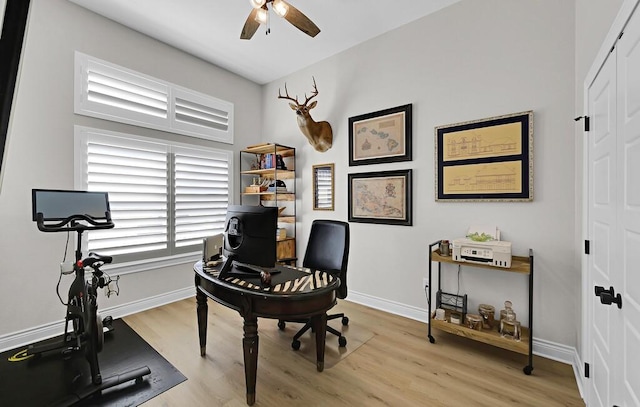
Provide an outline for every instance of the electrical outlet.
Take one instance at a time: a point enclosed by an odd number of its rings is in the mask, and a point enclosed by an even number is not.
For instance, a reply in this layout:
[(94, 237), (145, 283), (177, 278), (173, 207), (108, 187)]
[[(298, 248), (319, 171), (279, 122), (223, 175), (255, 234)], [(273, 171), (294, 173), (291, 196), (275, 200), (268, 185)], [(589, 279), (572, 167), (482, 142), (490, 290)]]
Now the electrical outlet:
[(422, 283), (423, 289), (426, 289), (428, 287), (429, 283), (429, 282), (428, 278), (424, 277), (423, 278), (423, 285)]

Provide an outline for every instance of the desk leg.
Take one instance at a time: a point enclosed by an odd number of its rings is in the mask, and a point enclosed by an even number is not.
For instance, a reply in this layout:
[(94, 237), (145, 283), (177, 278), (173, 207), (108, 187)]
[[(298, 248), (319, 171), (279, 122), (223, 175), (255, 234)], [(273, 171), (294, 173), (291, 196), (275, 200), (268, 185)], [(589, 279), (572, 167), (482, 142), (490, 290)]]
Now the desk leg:
[(257, 317), (250, 317), (248, 316), (244, 318), (244, 323), (243, 327), (244, 331), (243, 343), (246, 389), (246, 397), (248, 406), (255, 404), (256, 388), (257, 364), (258, 360), (258, 340), (259, 340), (257, 332)]
[(198, 328), (200, 348), (200, 352), (201, 356), (205, 356), (206, 352), (206, 347), (207, 323), (208, 312), (207, 297), (200, 290), (196, 289), (197, 313)]
[(312, 321), (314, 328), (316, 336), (316, 342), (317, 364), (317, 371), (322, 372), (324, 368), (324, 356), (325, 352), (326, 332), (327, 315), (325, 313), (312, 317)]

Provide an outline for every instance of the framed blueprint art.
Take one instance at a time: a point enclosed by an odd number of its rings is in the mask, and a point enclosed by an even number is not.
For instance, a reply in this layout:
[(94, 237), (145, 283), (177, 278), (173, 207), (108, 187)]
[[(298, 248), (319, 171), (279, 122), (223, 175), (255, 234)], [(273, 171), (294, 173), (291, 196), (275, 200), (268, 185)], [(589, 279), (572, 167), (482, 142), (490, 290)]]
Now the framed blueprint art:
[(533, 111), (528, 111), (484, 119), (435, 127), (436, 176), (435, 185), (436, 200), (463, 201), (533, 201)]

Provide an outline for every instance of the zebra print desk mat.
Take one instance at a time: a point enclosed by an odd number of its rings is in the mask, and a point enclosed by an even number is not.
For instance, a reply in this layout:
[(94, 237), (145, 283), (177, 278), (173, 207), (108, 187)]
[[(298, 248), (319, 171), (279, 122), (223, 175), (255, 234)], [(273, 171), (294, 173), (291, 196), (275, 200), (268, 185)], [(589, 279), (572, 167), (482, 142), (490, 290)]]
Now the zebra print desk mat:
[[(317, 289), (328, 286), (334, 282), (337, 278), (332, 275), (321, 271), (283, 265), (280, 265), (276, 267), (279, 272), (271, 275), (271, 284), (263, 284), (257, 274), (231, 272), (230, 274), (222, 278), (221, 280), (246, 289), (269, 292), (280, 294), (299, 293), (310, 292)], [(204, 271), (208, 274), (216, 275), (216, 270), (204, 267)]]

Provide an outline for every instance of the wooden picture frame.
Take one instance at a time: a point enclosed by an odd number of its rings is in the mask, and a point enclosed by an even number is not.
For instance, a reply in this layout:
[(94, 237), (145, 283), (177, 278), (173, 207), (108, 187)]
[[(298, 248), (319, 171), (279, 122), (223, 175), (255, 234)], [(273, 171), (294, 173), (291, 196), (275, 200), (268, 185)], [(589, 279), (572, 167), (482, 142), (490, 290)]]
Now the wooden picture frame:
[(435, 201), (533, 201), (533, 110), (495, 117), (435, 127), (435, 160), (436, 164)]
[(349, 166), (406, 161), (412, 161), (412, 104), (408, 104), (349, 118)]
[(385, 171), (352, 174), (348, 174), (348, 222), (354, 222), (412, 226), (412, 169), (407, 170)]
[(312, 169), (313, 183), (313, 210), (319, 210), (334, 211), (334, 163), (329, 164), (321, 164), (313, 165)]

